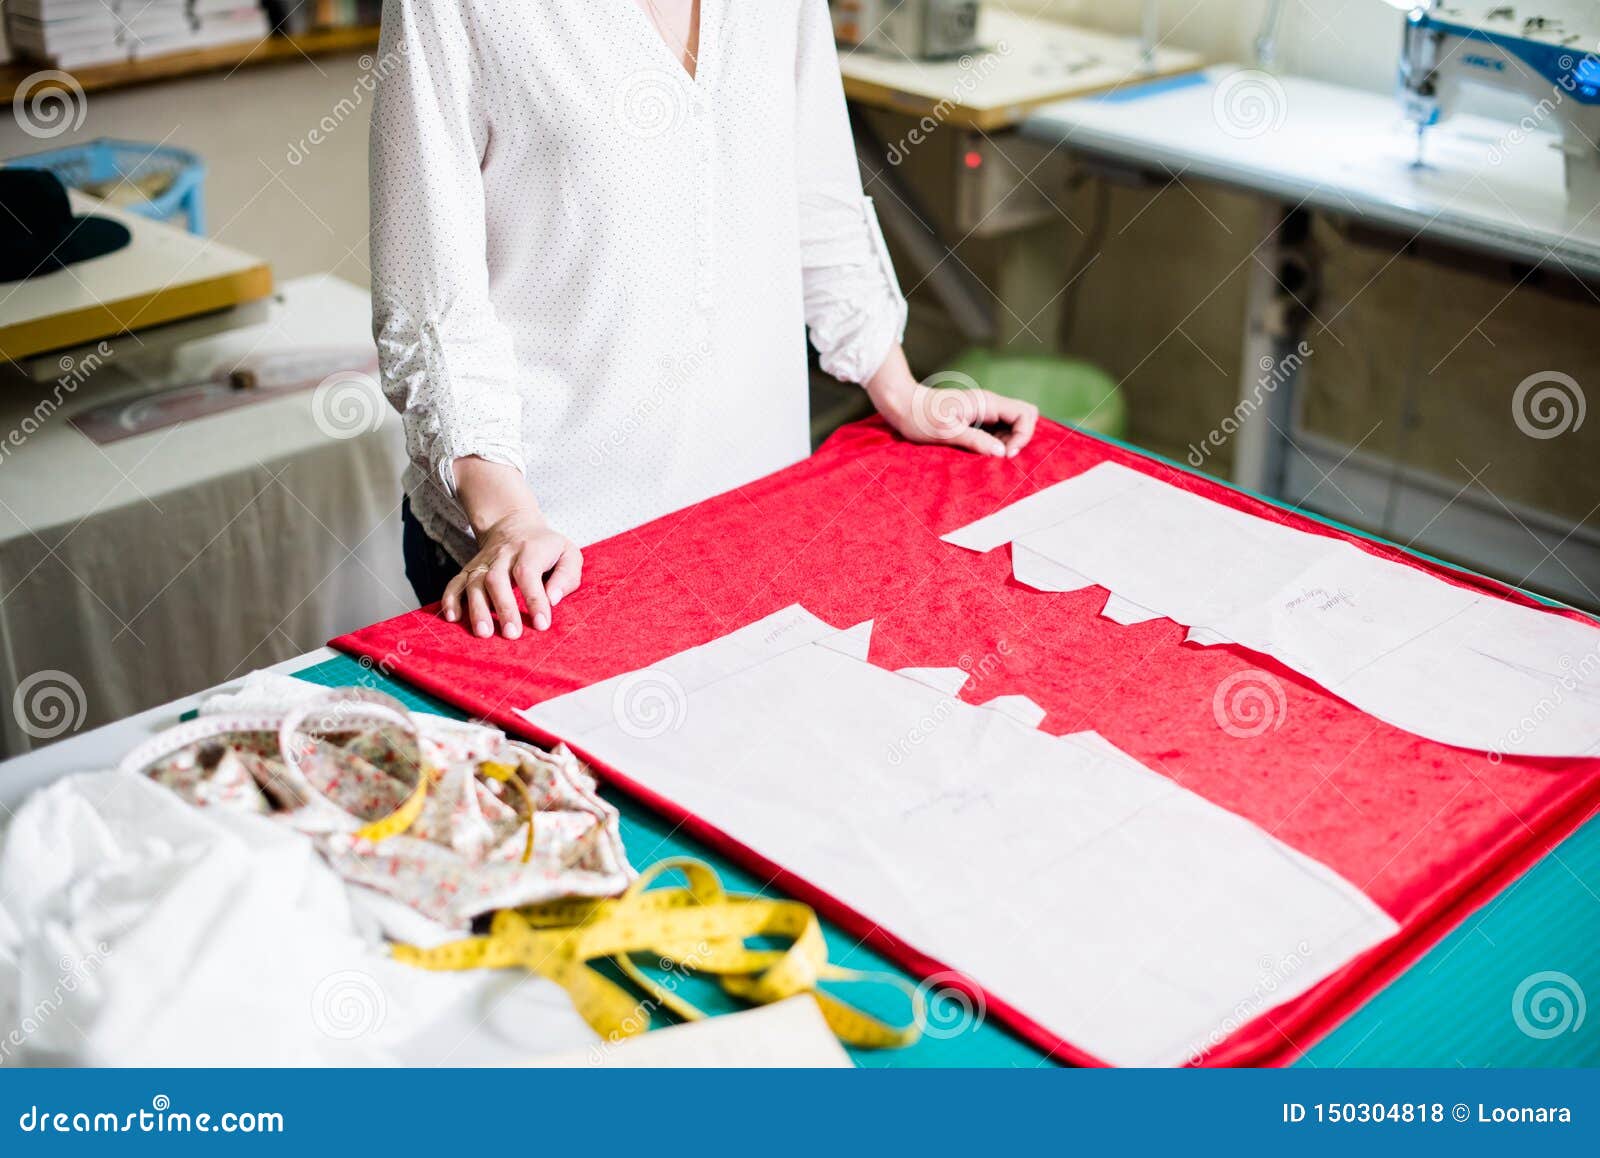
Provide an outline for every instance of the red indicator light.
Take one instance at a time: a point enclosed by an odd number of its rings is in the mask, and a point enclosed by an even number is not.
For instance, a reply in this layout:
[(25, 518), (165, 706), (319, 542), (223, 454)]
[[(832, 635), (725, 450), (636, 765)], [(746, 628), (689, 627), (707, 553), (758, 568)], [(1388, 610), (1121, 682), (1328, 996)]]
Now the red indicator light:
[(983, 158), (981, 153), (976, 150), (969, 150), (964, 157), (964, 162), (967, 168), (971, 170), (975, 170), (981, 167), (983, 163)]

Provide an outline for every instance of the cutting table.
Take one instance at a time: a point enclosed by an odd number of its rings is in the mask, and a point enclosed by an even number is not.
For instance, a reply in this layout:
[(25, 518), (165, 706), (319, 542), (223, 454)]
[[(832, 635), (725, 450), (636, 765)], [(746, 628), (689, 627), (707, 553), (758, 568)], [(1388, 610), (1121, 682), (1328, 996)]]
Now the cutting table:
[[(1600, 1026), (1589, 1020), (1578, 1031), (1544, 1039), (1523, 1034), (1512, 1014), (1512, 993), (1529, 976), (1554, 970), (1583, 981), (1600, 977), (1600, 824), (1592, 819), (1490, 906), (1473, 917), (1297, 1063), (1307, 1067), (1564, 1067), (1600, 1065)], [(9, 811), (19, 806), (22, 793), (69, 772), (107, 766), (138, 739), (174, 722), (197, 701), (193, 697), (0, 766), (0, 800)], [(1053, 1064), (1049, 1058), (990, 1023), (972, 1026), (954, 1004), (943, 1015), (954, 1033), (942, 1029), (936, 1004), (934, 1031), (910, 1049), (884, 1052), (854, 1051), (858, 1065), (894, 1067), (1029, 1067)], [(636, 868), (674, 856), (694, 856), (712, 863), (733, 891), (759, 891), (757, 881), (649, 811), (613, 795), (622, 810), (622, 837)], [(323, 686), (366, 686), (395, 696), (415, 708), (460, 718), (454, 709), (347, 657), (323, 650), (279, 666), (281, 670)], [(464, 1014), (447, 1025), (430, 1028), (409, 1058), (416, 1064), (460, 1064), (485, 1059), (475, 1038), (492, 1038), (493, 1028)], [(571, 1017), (558, 1008), (562, 996), (540, 980), (529, 977), (530, 1000), (517, 1004), (518, 1015), (534, 1019), (523, 1036), (538, 1037), (547, 1025), (559, 1035), (572, 1033)], [(825, 926), (832, 961), (863, 970), (894, 970), (894, 966), (829, 923)], [(704, 1009), (732, 1008), (710, 988), (694, 994)], [(904, 1013), (886, 1004), (886, 1017)], [(582, 1044), (561, 1038), (569, 1049)]]
[(1561, 157), (1551, 133), (1519, 130), (1516, 124), (1465, 114), (1434, 129), (1428, 139), (1426, 167), (1414, 169), (1416, 134), (1395, 97), (1293, 76), (1275, 76), (1234, 65), (1221, 65), (1183, 76), (1130, 85), (1101, 96), (1061, 101), (1035, 110), (1019, 127), (1024, 134), (1074, 151), (1193, 179), (1218, 182), (1292, 206), (1358, 219), (1406, 237), (1428, 239), (1530, 265), (1546, 265), (1579, 277), (1600, 279), (1600, 213), (1569, 213)]
[[(0, 394), (0, 428), (32, 432), (6, 454), (0, 481), (0, 570), (6, 590), (0, 609), (0, 683), (15, 688), (39, 672), (76, 687), (86, 724), (100, 724), (264, 663), (294, 656), (339, 630), (406, 606), (394, 483), (405, 459), (400, 423), (364, 374), (374, 362), (368, 293), (333, 276), (292, 279), (263, 304), (262, 322), (163, 346), (163, 365), (134, 362), (138, 349), (50, 364), (61, 382), (34, 387), (22, 382)], [(45, 739), (10, 712), (0, 718), (0, 752), (19, 753)], [(297, 549), (262, 565), (261, 545), (292, 540)], [(239, 369), (256, 385), (236, 388), (228, 377)], [(96, 420), (93, 437), (74, 424)]]
[[(1600, 1027), (1592, 1018), (1552, 1037), (1525, 1032), (1514, 1013), (1513, 995), (1530, 977), (1559, 972), (1593, 994), (1600, 985), (1600, 822), (1593, 818), (1485, 907), (1476, 913), (1300, 1059), (1301, 1066), (1570, 1066), (1600, 1064)], [(560, 994), (538, 979), (506, 980), (507, 1005), (496, 1019), (475, 1011), (460, 1011), (447, 1023), (422, 1031), (405, 1059), (416, 1064), (485, 1064), (518, 1060), (505, 1041), (504, 1023), (514, 1015), (519, 1040), (554, 1041), (554, 1048), (572, 1048), (573, 1017)], [(193, 697), (0, 765), (0, 806), (14, 810), (26, 793), (64, 774), (111, 765), (139, 739), (174, 722), (198, 700)], [(1035, 1066), (1051, 1064), (1053, 1059), (955, 1005), (941, 1011), (935, 1003), (929, 1036), (909, 1050), (855, 1055), (859, 1064), (876, 1066)], [(760, 883), (650, 810), (612, 792), (622, 812), (624, 841), (636, 868), (682, 854), (708, 860), (735, 890), (759, 891)], [(277, 668), (324, 686), (360, 685), (387, 692), (418, 708), (456, 716), (454, 710), (363, 662), (323, 650)], [(827, 926), (831, 960), (857, 968), (886, 971), (895, 968), (834, 925)], [(718, 1007), (713, 995), (695, 993), (708, 1008)], [(526, 988), (528, 1000), (508, 1000)], [(904, 1011), (883, 1007), (889, 1017)]]
[(1137, 40), (1024, 15), (1002, 6), (988, 5), (980, 10), (977, 51), (955, 60), (919, 61), (893, 52), (841, 46), (840, 62), (846, 96), (852, 101), (918, 118), (931, 117), (939, 123), (991, 132), (1013, 126), (1030, 111), (1058, 100), (1126, 85), (1131, 77), (1161, 77), (1193, 70), (1202, 62), (1197, 53), (1159, 43), (1145, 62)]
[[(132, 350), (143, 349), (147, 339), (160, 345), (261, 320), (265, 312), (257, 307), (273, 292), (271, 267), (263, 260), (165, 223), (153, 221), (71, 189), (69, 196), (74, 214), (102, 216), (122, 223), (130, 232), (130, 243), (120, 250), (0, 288), (0, 359), (20, 363), (48, 354), (107, 340)], [(45, 381), (58, 374), (53, 356), (46, 360)], [(166, 326), (160, 340), (145, 334)]]
[[(1600, 980), (1600, 821), (1594, 820), (1557, 848), (1497, 902), (1467, 922), (1297, 1064), (1309, 1067), (1481, 1066), (1510, 1067), (1600, 1065), (1600, 1030), (1591, 1025), (1556, 1038), (1536, 1039), (1522, 1033), (1512, 1015), (1512, 994), (1526, 977), (1549, 970)], [(944, 1017), (957, 1031), (945, 1037), (937, 1001), (930, 1013), (931, 1032), (913, 1048), (896, 1051), (852, 1051), (858, 1065), (898, 1067), (934, 1066), (1005, 1067), (1049, 1065), (1051, 1059), (990, 1023), (970, 1028), (953, 1000)], [(757, 891), (761, 883), (650, 812), (614, 796), (621, 809), (624, 844), (638, 867), (677, 855), (709, 860), (734, 891)], [(422, 709), (460, 716), (447, 706), (342, 656), (297, 671), (298, 677), (331, 687), (364, 682)], [(829, 923), (830, 960), (859, 970), (899, 972), (891, 964)], [(714, 997), (705, 997), (706, 1008), (715, 1008)]]

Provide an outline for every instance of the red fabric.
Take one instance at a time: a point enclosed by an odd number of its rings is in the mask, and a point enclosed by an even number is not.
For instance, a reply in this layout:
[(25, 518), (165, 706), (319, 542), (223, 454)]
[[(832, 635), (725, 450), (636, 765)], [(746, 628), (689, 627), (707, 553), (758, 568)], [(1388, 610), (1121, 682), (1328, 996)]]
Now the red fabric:
[[(808, 461), (588, 549), (582, 588), (562, 603), (550, 632), (482, 641), (422, 610), (335, 640), (333, 644), (507, 730), (545, 741), (515, 710), (660, 660), (797, 602), (841, 628), (874, 618), (871, 661), (886, 668), (962, 666), (975, 673), (962, 695), (975, 703), (1017, 692), (1044, 706), (1052, 734), (1093, 729), (1143, 763), (1269, 831), (1360, 886), (1402, 925), (1401, 933), (1306, 994), (1245, 1025), (1205, 1058), (1208, 1064), (1280, 1064), (1290, 1062), (1600, 806), (1600, 760), (1504, 760), (1423, 740), (1369, 717), (1268, 658), (1233, 647), (1204, 648), (1183, 643), (1184, 629), (1166, 619), (1128, 628), (1100, 617), (1104, 589), (1046, 595), (1015, 583), (1004, 548), (982, 556), (939, 542), (940, 535), (1103, 461), (1114, 461), (1235, 508), (1356, 545), (1457, 584), (1537, 607), (1526, 595), (1287, 513), (1225, 486), (1064, 428), (1046, 424), (1025, 453), (1011, 462), (905, 444), (875, 420), (845, 428)], [(596, 767), (603, 778), (684, 825), (686, 830), (804, 899), (913, 973), (925, 975), (945, 968), (705, 823), (630, 781), (626, 770)], [(1251, 667), (1273, 672), (1288, 695), (1283, 724), (1255, 739), (1238, 739), (1220, 730), (1211, 707), (1218, 684)], [(1095, 1061), (1023, 1015), (986, 993), (993, 1014), (1026, 1039), (1067, 1061)]]

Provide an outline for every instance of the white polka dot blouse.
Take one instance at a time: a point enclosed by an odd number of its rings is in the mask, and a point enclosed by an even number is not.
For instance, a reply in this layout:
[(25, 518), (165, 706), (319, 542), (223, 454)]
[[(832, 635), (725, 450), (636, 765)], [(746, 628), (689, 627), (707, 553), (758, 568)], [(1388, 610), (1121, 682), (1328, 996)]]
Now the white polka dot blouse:
[(410, 463), (404, 483), (423, 527), (461, 561), (473, 554), (471, 531), (455, 496), (453, 461), (472, 454), (521, 469), (553, 524), (583, 545), (788, 466), (808, 453), (807, 328), (827, 371), (849, 382), (869, 379), (903, 332), (906, 309), (870, 201), (863, 196), (825, 0), (702, 0), (697, 65), (692, 76), (635, 0), (387, 0), (383, 8), (371, 150), (373, 309), (384, 392), (404, 415)]

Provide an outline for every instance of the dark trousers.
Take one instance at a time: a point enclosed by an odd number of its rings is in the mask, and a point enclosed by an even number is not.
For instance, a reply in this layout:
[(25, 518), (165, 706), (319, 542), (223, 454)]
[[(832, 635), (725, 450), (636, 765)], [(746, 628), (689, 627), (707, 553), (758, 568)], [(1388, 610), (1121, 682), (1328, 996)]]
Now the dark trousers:
[(408, 497), (402, 503), (403, 555), (406, 575), (421, 606), (425, 607), (440, 601), (447, 585), (462, 570), (449, 553), (429, 536), (412, 513)]

